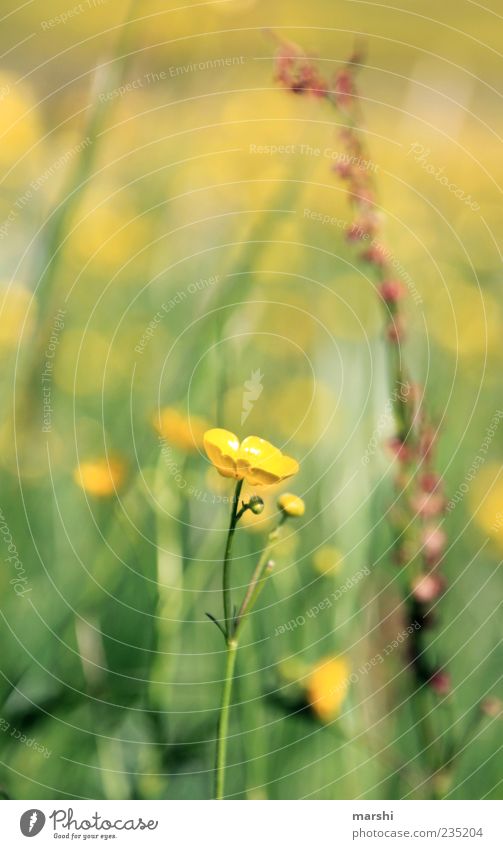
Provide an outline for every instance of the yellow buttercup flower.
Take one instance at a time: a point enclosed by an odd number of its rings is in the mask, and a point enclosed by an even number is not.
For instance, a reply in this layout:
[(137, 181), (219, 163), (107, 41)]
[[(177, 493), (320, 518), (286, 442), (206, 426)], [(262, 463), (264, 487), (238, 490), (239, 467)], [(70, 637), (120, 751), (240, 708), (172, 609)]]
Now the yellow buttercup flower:
[(98, 460), (81, 463), (74, 471), (73, 477), (76, 483), (86, 492), (91, 495), (98, 497), (107, 497), (111, 496), (120, 488), (124, 481), (126, 473), (125, 465), (122, 461), (116, 458), (114, 459), (106, 457)]
[(305, 509), (305, 503), (300, 497), (290, 493), (283, 493), (278, 500), (278, 506), (283, 513), (290, 517), (300, 517), (304, 515)]
[(164, 407), (154, 418), (154, 426), (157, 431), (169, 444), (186, 451), (195, 451), (203, 442), (203, 438), (207, 427), (207, 423), (203, 418), (196, 416), (187, 417), (174, 408), (170, 407)]
[(204, 447), (210, 460), (221, 475), (239, 480), (245, 479), (252, 486), (264, 486), (277, 483), (296, 474), (299, 468), (297, 461), (285, 455), (277, 448), (267, 441), (255, 436), (248, 436), (241, 443), (235, 433), (219, 428), (214, 428), (207, 431), (204, 435)]
[(340, 711), (341, 706), (347, 694), (349, 686), (350, 667), (344, 657), (336, 656), (324, 659), (314, 666), (309, 676), (307, 687), (307, 699), (313, 710), (322, 720), (328, 721), (334, 718)]

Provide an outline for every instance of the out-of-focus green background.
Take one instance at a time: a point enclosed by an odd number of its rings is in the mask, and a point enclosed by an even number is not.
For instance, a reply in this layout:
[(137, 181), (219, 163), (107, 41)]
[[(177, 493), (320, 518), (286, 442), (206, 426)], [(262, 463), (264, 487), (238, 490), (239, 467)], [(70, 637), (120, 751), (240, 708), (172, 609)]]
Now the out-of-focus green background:
[[(125, 27), (126, 4), (93, 0), (2, 6), (0, 36), (0, 330), (2, 405), (0, 437), (1, 581), (0, 741), (2, 793), (12, 798), (207, 798), (211, 793), (214, 738), (224, 659), (221, 637), (204, 613), (220, 614), (220, 566), (231, 491), (210, 469), (204, 454), (167, 437), (161, 445), (152, 424), (157, 409), (168, 406), (245, 435), (253, 432), (276, 443), (302, 463), (293, 487), (307, 502), (305, 518), (287, 530), (278, 550), (276, 571), (249, 626), (238, 661), (227, 792), (237, 798), (422, 798), (430, 793), (417, 731), (408, 706), (411, 685), (401, 649), (352, 684), (340, 716), (327, 724), (303, 702), (311, 668), (323, 657), (343, 654), (356, 673), (403, 629), (397, 567), (390, 562), (386, 510), (391, 497), (389, 456), (379, 449), (361, 463), (370, 439), (390, 434), (382, 324), (371, 277), (343, 238), (349, 215), (343, 187), (331, 168), (340, 151), (339, 119), (326, 103), (286, 94), (273, 81), (271, 30), (300, 43), (328, 74), (361, 42), (366, 55), (360, 77), (367, 141), (378, 187), (383, 224), (399, 275), (409, 282), (407, 361), (441, 430), (440, 463), (449, 495), (463, 486), (462, 498), (445, 520), (450, 542), (443, 569), (448, 581), (431, 650), (447, 659), (453, 682), (452, 714), (432, 713), (437, 727), (450, 729), (462, 742), (448, 798), (499, 798), (501, 724), (486, 717), (468, 738), (480, 700), (501, 690), (501, 539), (503, 430), (495, 427), (486, 450), (480, 447), (503, 402), (501, 391), (503, 316), (501, 288), (501, 7), (458, 0), (393, 4), (340, 0), (239, 0), (138, 3)], [(275, 494), (267, 495), (265, 520), (238, 532), (235, 584), (244, 585), (274, 511)], [(107, 456), (117, 462), (117, 494), (98, 497), (76, 485), (74, 469)], [(314, 616), (307, 613), (364, 568), (371, 573)], [(242, 426), (245, 384), (259, 370), (262, 390)], [(281, 633), (280, 626), (299, 618), (306, 621)]]

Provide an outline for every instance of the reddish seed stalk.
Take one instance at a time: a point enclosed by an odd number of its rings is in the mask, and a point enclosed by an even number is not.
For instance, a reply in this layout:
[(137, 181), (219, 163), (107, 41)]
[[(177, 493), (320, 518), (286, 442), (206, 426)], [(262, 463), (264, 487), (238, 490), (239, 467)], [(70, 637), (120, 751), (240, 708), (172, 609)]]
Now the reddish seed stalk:
[(439, 570), (447, 541), (442, 525), (446, 505), (442, 481), (435, 467), (435, 452), (438, 433), (432, 425), (424, 404), (422, 388), (411, 380), (401, 346), (406, 334), (406, 322), (403, 305), (408, 290), (392, 271), (393, 254), (382, 242), (381, 223), (371, 162), (363, 142), (361, 109), (356, 77), (362, 59), (356, 53), (329, 79), (324, 77), (313, 62), (295, 45), (281, 42), (276, 55), (276, 79), (294, 94), (309, 95), (327, 100), (342, 114), (346, 125), (340, 134), (343, 152), (333, 171), (345, 182), (352, 218), (346, 233), (347, 240), (358, 252), (360, 260), (370, 266), (376, 279), (376, 290), (386, 321), (385, 335), (390, 374), (396, 433), (387, 446), (396, 458), (396, 502), (389, 515), (395, 541), (393, 558), (409, 575), (409, 590), (403, 603), (409, 624), (416, 623), (409, 649), (409, 663), (419, 690), (426, 686), (441, 698), (450, 692), (450, 677), (442, 667), (431, 662), (425, 650), (424, 633), (433, 623), (431, 607), (443, 593), (446, 583)]

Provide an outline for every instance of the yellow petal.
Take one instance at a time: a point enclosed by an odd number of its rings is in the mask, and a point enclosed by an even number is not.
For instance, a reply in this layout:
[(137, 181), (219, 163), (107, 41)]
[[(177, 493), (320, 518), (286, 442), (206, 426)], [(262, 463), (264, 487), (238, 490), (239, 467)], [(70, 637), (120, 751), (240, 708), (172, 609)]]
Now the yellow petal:
[(268, 481), (263, 481), (256, 476), (257, 469), (261, 469), (266, 457), (275, 454), (279, 455), (280, 453), (272, 444), (265, 440), (255, 436), (248, 436), (242, 442), (238, 452), (237, 462), (238, 470), (252, 485), (270, 482)]
[(257, 468), (247, 470), (245, 475), (246, 479), (251, 486), (270, 486), (280, 482), (281, 478), (262, 469)]
[(227, 430), (219, 428), (214, 428), (207, 431), (204, 435), (204, 448), (210, 460), (220, 473), (227, 477), (243, 477), (238, 471), (236, 462), (239, 445), (238, 437), (233, 433)]
[(296, 460), (286, 455), (282, 455), (274, 461), (267, 465), (266, 470), (278, 476), (282, 481), (296, 474), (299, 470), (299, 465)]
[(169, 443), (185, 451), (195, 451), (202, 442), (204, 433), (207, 428), (207, 424), (204, 419), (198, 416), (187, 417), (173, 407), (165, 407), (159, 411), (154, 418), (154, 426), (159, 434)]
[(249, 436), (242, 442), (238, 452), (237, 464), (241, 473), (251, 485), (271, 485), (295, 474), (298, 470), (298, 462), (282, 454), (280, 450), (267, 441), (255, 436)]
[[(259, 466), (250, 469), (246, 476), (250, 483), (257, 483), (260, 485), (271, 485), (282, 481), (296, 474), (299, 470), (299, 466), (296, 460), (285, 455), (280, 454), (276, 457), (272, 457), (267, 461), (262, 461)], [(254, 481), (250, 480), (253, 477), (257, 479)]]
[(257, 466), (269, 458), (281, 456), (281, 452), (267, 440), (254, 436), (248, 436), (242, 441), (238, 454), (238, 458), (247, 461), (249, 465)]

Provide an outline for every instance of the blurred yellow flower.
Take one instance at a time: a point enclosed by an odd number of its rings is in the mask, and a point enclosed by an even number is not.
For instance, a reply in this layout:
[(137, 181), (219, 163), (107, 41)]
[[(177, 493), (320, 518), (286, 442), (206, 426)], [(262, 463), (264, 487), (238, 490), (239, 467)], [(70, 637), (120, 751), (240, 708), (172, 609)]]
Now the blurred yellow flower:
[(309, 676), (307, 686), (307, 696), (309, 704), (320, 719), (327, 721), (334, 718), (339, 712), (342, 704), (348, 692), (350, 669), (348, 662), (341, 656), (327, 657), (314, 666)]
[(43, 134), (36, 107), (36, 103), (29, 89), (20, 84), (20, 79), (0, 71), (0, 134), (2, 141), (0, 148), (0, 163), (3, 170), (18, 162), (24, 154), (29, 153), (29, 156), (23, 165), (23, 172), (26, 180), (27, 169), (30, 172), (34, 162), (38, 162), (37, 152), (31, 149), (37, 143), (42, 144)]
[(278, 500), (278, 506), (288, 517), (300, 517), (304, 515), (305, 511), (305, 502), (298, 496), (291, 493), (283, 493)]
[(97, 497), (108, 497), (113, 495), (122, 485), (125, 479), (126, 473), (125, 465), (120, 459), (105, 457), (94, 461), (90, 461), (79, 464), (74, 471), (73, 477), (75, 482), (86, 492), (91, 495)]
[(494, 540), (498, 540), (499, 546), (503, 548), (503, 467), (496, 463), (491, 463), (482, 469), (473, 482), (469, 498), (471, 508), (476, 522), (483, 531)]
[(342, 566), (343, 556), (341, 552), (335, 546), (327, 545), (319, 548), (313, 555), (313, 564), (316, 571), (321, 574), (329, 574), (338, 572)]
[(158, 433), (170, 444), (185, 451), (196, 451), (199, 446), (202, 446), (204, 434), (207, 428), (208, 424), (202, 417), (196, 416), (186, 416), (173, 407), (165, 407), (158, 412), (154, 417), (154, 426)]
[(277, 448), (267, 441), (255, 436), (248, 436), (241, 443), (235, 433), (219, 428), (214, 428), (207, 431), (204, 435), (204, 447), (210, 460), (222, 476), (238, 479), (244, 479), (253, 486), (260, 485), (266, 486), (277, 483), (296, 474), (299, 468), (297, 461), (285, 455)]

